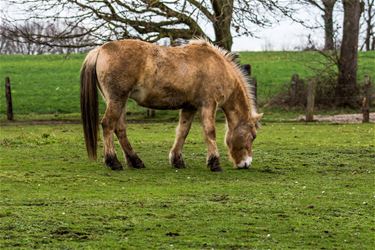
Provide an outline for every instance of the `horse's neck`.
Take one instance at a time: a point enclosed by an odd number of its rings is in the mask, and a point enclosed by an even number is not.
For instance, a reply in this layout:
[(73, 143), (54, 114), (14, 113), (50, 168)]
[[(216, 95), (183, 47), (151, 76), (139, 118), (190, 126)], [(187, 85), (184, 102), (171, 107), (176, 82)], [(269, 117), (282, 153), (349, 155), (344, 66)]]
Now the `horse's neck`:
[(250, 118), (252, 110), (251, 109), (251, 105), (247, 95), (243, 90), (242, 88), (236, 88), (235, 90), (230, 97), (223, 106), (223, 109), (226, 116), (227, 122), (229, 129), (232, 129), (238, 126), (240, 123), (247, 122)]

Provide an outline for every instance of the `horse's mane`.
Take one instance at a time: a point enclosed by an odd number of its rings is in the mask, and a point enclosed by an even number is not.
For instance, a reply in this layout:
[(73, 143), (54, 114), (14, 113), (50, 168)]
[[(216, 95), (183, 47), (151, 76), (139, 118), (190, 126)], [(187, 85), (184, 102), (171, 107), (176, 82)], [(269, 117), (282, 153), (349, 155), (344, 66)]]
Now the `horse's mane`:
[(254, 101), (255, 97), (254, 96), (254, 92), (252, 88), (248, 82), (249, 82), (249, 78), (244, 72), (237, 61), (236, 56), (235, 54), (224, 49), (218, 46), (203, 38), (198, 38), (189, 41), (189, 44), (196, 45), (203, 45), (207, 46), (212, 49), (215, 53), (222, 57), (229, 63), (230, 63), (233, 68), (239, 77), (240, 79), (240, 86), (243, 90), (247, 97), (248, 102), (247, 104), (249, 107), (251, 111), (251, 116), (255, 115), (257, 112), (256, 107)]

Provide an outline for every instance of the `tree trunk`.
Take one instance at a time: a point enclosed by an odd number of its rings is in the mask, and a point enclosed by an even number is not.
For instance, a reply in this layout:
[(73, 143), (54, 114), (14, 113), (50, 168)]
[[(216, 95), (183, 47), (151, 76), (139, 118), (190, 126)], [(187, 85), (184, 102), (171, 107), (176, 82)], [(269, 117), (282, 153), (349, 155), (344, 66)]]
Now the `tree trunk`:
[(214, 13), (215, 21), (213, 22), (213, 26), (215, 34), (215, 44), (222, 48), (227, 49), (225, 50), (231, 51), (231, 49), (233, 42), (231, 31), (231, 25), (233, 10), (233, 0), (211, 0)]
[(323, 0), (324, 10), (324, 12), (323, 17), (324, 21), (325, 41), (324, 50), (334, 50), (334, 37), (333, 18), (333, 12), (335, 4), (337, 0)]
[(366, 51), (370, 51), (371, 49), (371, 30), (369, 26), (367, 26), (366, 31), (365, 43), (365, 47)]
[(359, 31), (359, 22), (361, 14), (361, 5), (360, 0), (342, 0), (344, 8), (343, 37), (338, 65), (339, 71), (338, 84), (337, 82), (335, 97), (337, 106), (354, 108), (358, 105), (357, 101), (358, 93), (359, 92), (356, 80), (357, 74), (358, 41)]
[(366, 30), (365, 45), (366, 51), (370, 51), (372, 49), (373, 51), (371, 44), (371, 38), (373, 31), (374, 26), (373, 19), (373, 18), (375, 14), (373, 13), (374, 9), (374, 0), (370, 1), (367, 1), (367, 11), (366, 9), (367, 15), (367, 20), (365, 17), (366, 27), (367, 25)]

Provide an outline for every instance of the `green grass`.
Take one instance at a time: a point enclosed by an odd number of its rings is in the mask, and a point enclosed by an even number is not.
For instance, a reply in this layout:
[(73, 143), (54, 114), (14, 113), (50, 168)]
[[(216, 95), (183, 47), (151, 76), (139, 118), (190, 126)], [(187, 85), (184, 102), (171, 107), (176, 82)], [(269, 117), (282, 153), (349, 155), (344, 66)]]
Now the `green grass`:
[[(11, 78), (14, 108), (14, 113), (17, 115), (32, 114), (30, 115), (47, 114), (54, 114), (58, 116), (62, 114), (79, 112), (79, 72), (81, 64), (84, 58), (83, 54), (77, 54), (68, 56), (60, 55), (41, 55), (33, 56), (11, 55), (0, 55), (0, 76), (3, 80), (7, 75)], [(283, 88), (283, 84), (289, 81), (292, 74), (297, 73), (303, 78), (313, 75), (317, 71), (313, 70), (323, 66), (321, 65), (322, 56), (313, 52), (241, 52), (241, 57), (242, 63), (250, 63), (253, 67), (253, 75), (257, 77), (259, 98), (262, 103)], [(375, 52), (361, 52), (359, 55), (359, 70), (358, 75), (360, 81), (366, 73), (375, 77)], [(4, 117), (5, 111), (4, 92), (4, 88), (0, 88), (0, 115), (0, 119)], [(139, 107), (132, 102), (130, 102), (128, 110), (133, 113), (137, 113), (144, 112), (144, 109)], [(100, 110), (104, 109), (103, 103)]]
[[(13, 55), (2, 55), (0, 58), (0, 74), (3, 78), (8, 75), (11, 79), (14, 110), (15, 114), (40, 113), (65, 113), (78, 112), (79, 104), (79, 75), (80, 65), (83, 59), (83, 55), (71, 55), (67, 58), (63, 55), (43, 55), (35, 56)], [(5, 112), (4, 100), (1, 104), (1, 113)], [(3, 87), (0, 95), (4, 97)]]
[[(253, 75), (256, 76), (258, 83), (258, 90), (261, 101), (268, 99), (278, 92), (284, 87), (283, 83), (289, 83), (293, 74), (298, 74), (302, 78), (311, 77), (315, 75), (321, 75), (326, 69), (327, 62), (325, 57), (316, 52), (305, 51), (307, 52), (246, 52), (240, 53), (241, 58), (241, 62), (250, 63), (252, 66)], [(358, 80), (362, 82), (365, 74), (375, 77), (375, 51), (370, 52), (359, 52), (358, 67)]]
[(184, 150), (187, 168), (176, 171), (169, 166), (167, 158), (169, 148), (173, 142), (175, 124), (169, 123), (149, 124), (130, 124), (128, 132), (134, 147), (148, 168), (141, 170), (126, 169), (120, 172), (113, 172), (103, 167), (101, 161), (89, 162), (86, 157), (80, 125), (32, 126), (0, 126), (0, 248), (74, 249), (80, 248), (89, 249), (213, 249), (372, 249), (375, 243), (374, 210), (375, 200), (374, 179), (375, 153), (374, 126), (365, 124), (355, 125), (315, 125), (270, 123), (263, 126), (258, 135), (254, 148), (254, 161), (252, 169), (244, 171), (233, 170), (226, 156), (226, 150), (223, 144), (224, 124), (218, 123), (218, 141), (224, 173), (210, 173), (205, 166), (205, 149), (199, 124), (194, 123)]

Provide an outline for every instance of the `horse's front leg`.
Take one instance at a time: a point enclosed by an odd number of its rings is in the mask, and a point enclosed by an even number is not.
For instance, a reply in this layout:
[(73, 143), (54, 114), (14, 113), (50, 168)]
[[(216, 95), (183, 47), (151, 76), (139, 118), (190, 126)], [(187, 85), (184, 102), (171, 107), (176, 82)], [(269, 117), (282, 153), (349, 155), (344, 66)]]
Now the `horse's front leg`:
[(185, 140), (188, 134), (192, 124), (196, 110), (187, 109), (183, 109), (180, 111), (179, 122), (179, 123), (176, 129), (176, 136), (174, 144), (169, 154), (169, 159), (172, 166), (176, 168), (184, 168), (185, 164), (182, 155), (182, 151)]
[(207, 155), (207, 165), (210, 169), (210, 170), (214, 172), (219, 172), (223, 170), (220, 166), (219, 159), (219, 154), (216, 142), (215, 122), (216, 110), (216, 105), (211, 105), (213, 106), (208, 106), (202, 107), (201, 112), (201, 120), (205, 137), (206, 143), (208, 148)]
[(117, 123), (115, 131), (117, 137), (118, 137), (119, 141), (124, 153), (129, 167), (138, 168), (145, 168), (145, 166), (141, 159), (138, 156), (133, 149), (127, 137), (126, 129), (125, 110), (123, 109), (120, 117)]

